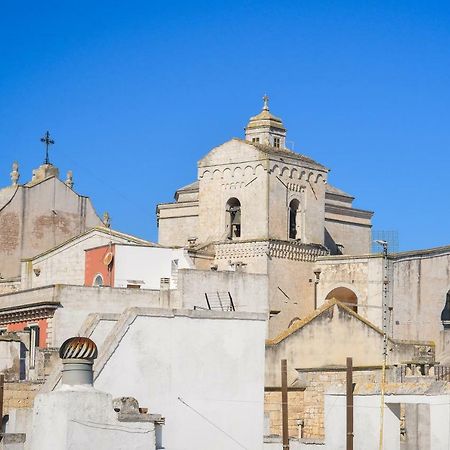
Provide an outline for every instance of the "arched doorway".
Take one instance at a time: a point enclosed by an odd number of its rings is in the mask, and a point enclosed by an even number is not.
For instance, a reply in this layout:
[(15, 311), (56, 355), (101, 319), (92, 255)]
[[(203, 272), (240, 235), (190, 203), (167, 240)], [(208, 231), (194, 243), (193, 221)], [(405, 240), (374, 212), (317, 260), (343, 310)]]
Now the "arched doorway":
[(352, 290), (345, 287), (337, 287), (331, 291), (327, 294), (326, 299), (327, 300), (335, 299), (341, 302), (350, 308), (355, 312), (357, 312), (357, 306), (358, 300), (356, 294)]

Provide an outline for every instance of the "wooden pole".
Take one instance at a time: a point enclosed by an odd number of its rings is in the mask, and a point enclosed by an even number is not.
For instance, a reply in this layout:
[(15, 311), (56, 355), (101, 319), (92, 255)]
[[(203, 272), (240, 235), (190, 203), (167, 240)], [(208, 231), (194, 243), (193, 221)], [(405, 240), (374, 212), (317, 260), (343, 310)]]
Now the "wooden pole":
[(353, 416), (354, 412), (353, 391), (353, 382), (352, 375), (353, 369), (352, 358), (347, 356), (346, 386), (346, 450), (353, 450)]
[(289, 450), (289, 442), (288, 419), (288, 398), (287, 375), (287, 359), (283, 359), (281, 362), (281, 372), (282, 410), (282, 430), (283, 446), (283, 450)]

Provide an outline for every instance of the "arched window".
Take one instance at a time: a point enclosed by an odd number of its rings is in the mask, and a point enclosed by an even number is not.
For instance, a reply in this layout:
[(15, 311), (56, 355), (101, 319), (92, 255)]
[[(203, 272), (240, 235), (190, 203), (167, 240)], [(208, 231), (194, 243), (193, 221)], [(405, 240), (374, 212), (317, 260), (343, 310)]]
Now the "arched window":
[(230, 198), (226, 205), (227, 221), (227, 225), (228, 239), (234, 240), (233, 239), (241, 237), (241, 205), (238, 199), (234, 198)]
[(103, 278), (101, 274), (97, 274), (94, 279), (93, 284), (93, 286), (98, 287), (104, 286), (103, 285)]
[(450, 291), (449, 291), (446, 296), (446, 300), (444, 308), (442, 311), (441, 315), (441, 319), (444, 329), (450, 329)]
[(351, 290), (345, 287), (338, 287), (327, 293), (326, 300), (334, 299), (339, 301), (347, 306), (355, 312), (357, 312), (357, 306), (358, 300), (356, 294)]
[(289, 238), (292, 239), (299, 239), (300, 237), (298, 231), (298, 219), (299, 201), (296, 199), (294, 199), (290, 202), (289, 207)]

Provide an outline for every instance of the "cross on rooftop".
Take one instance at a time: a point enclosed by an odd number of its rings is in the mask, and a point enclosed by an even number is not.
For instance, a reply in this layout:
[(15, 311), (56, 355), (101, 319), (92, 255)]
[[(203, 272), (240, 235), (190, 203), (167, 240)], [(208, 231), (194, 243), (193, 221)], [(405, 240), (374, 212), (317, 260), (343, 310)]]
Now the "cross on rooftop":
[(263, 109), (264, 110), (269, 111), (269, 105), (268, 107), (269, 98), (266, 93), (263, 97), (264, 104)]
[(41, 139), (40, 138), (41, 142), (45, 143), (46, 147), (46, 157), (44, 163), (45, 164), (50, 164), (48, 151), (49, 149), (49, 145), (53, 145), (55, 143), (54, 140), (50, 139), (50, 134), (48, 130), (45, 135)]

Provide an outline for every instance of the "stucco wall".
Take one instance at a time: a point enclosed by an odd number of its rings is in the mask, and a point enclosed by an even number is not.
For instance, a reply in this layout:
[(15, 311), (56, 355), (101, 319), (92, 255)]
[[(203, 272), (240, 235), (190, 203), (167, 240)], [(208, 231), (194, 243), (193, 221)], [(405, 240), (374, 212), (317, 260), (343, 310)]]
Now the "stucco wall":
[(193, 204), (189, 203), (182, 203), (164, 204), (158, 205), (158, 241), (161, 245), (176, 246), (187, 246), (189, 238), (198, 237), (198, 201)]
[[(142, 289), (160, 289), (160, 278), (170, 278), (170, 288), (177, 288), (178, 269), (192, 268), (193, 264), (188, 255), (186, 250), (182, 249), (160, 248), (155, 247), (127, 246), (117, 245), (115, 248), (116, 255), (114, 265), (114, 287), (127, 287), (127, 284), (133, 284), (131, 280), (143, 281)], [(171, 263), (177, 259), (178, 265), (174, 268)]]
[(427, 255), (420, 257), (399, 257), (393, 264), (393, 289), (394, 293), (393, 324), (393, 336), (400, 339), (418, 339), (433, 340), (437, 346), (437, 359), (441, 358), (443, 349), (440, 342), (440, 333), (443, 329), (440, 317), (445, 304), (446, 295), (450, 290), (450, 250), (441, 254)]
[[(88, 233), (68, 242), (64, 245), (40, 256), (38, 256), (29, 261), (22, 261), (21, 289), (27, 289), (54, 284), (60, 284), (83, 285), (85, 282), (85, 250), (91, 248), (107, 245), (109, 242), (118, 243), (127, 243), (128, 239), (115, 234), (95, 229)], [(39, 277), (34, 273), (34, 269), (39, 270)]]
[(142, 406), (147, 406), (166, 417), (166, 424), (163, 428), (163, 444), (165, 448), (191, 450), (205, 449), (226, 450), (244, 448), (255, 449), (262, 448), (263, 437), (264, 353), (265, 324), (263, 316), (242, 315), (201, 311), (185, 313), (175, 311), (175, 315), (169, 314), (165, 317), (161, 314), (153, 316), (139, 314), (135, 319), (131, 319), (118, 347), (113, 346), (104, 358), (106, 362), (103, 368), (97, 367), (96, 388), (111, 392), (113, 396), (128, 395), (137, 398)]
[(49, 302), (59, 302), (62, 307), (58, 307), (55, 312), (53, 318), (49, 319), (48, 328), (47, 344), (51, 347), (56, 347), (69, 337), (77, 335), (82, 325), (90, 313), (122, 313), (124, 309), (131, 307), (158, 307), (160, 303), (159, 291), (128, 289), (87, 287), (77, 286), (58, 285), (17, 292), (19, 293), (0, 296), (0, 306), (12, 308), (27, 304), (32, 308), (34, 304)]
[(205, 292), (213, 299), (216, 292), (225, 293), (230, 292), (234, 304), (237, 311), (258, 312), (267, 314), (269, 309), (268, 300), (268, 279), (267, 275), (261, 274), (252, 274), (239, 271), (204, 271), (184, 269), (178, 271), (178, 287), (181, 296), (182, 306), (189, 309), (199, 306), (203, 308), (207, 307), (205, 296)]
[[(388, 305), (392, 307), (388, 315), (389, 333), (394, 339), (430, 340), (436, 343), (437, 359), (444, 358), (444, 348), (441, 336), (442, 329), (441, 313), (445, 305), (446, 296), (450, 289), (450, 248), (445, 248), (395, 254), (389, 256), (389, 269)], [(344, 287), (353, 291), (358, 297), (358, 313), (379, 327), (382, 327), (383, 283), (383, 258), (379, 255), (356, 257), (320, 257), (316, 263), (316, 268), (321, 270), (318, 288), (318, 304), (322, 304), (328, 294), (337, 287)]]
[(73, 236), (77, 235), (92, 227), (101, 225), (101, 221), (95, 212), (89, 198), (80, 196), (58, 179), (53, 176), (31, 187), (19, 186), (11, 200), (0, 211), (0, 273), (5, 277), (12, 277), (20, 275), (20, 259), (31, 257), (57, 245)]
[(321, 271), (319, 282), (317, 288), (318, 306), (322, 305), (330, 292), (339, 287), (344, 287), (354, 292), (357, 297), (358, 307), (357, 312), (378, 327), (382, 327), (383, 284), (383, 260), (381, 256), (342, 257), (336, 256), (320, 257), (314, 266)]
[(325, 226), (334, 243), (343, 245), (342, 253), (348, 255), (361, 255), (369, 253), (371, 250), (371, 226), (354, 224), (356, 223), (339, 221), (337, 218), (333, 220), (332, 219), (325, 217)]
[[(266, 386), (280, 386), (279, 360), (287, 358), (291, 376), (296, 378), (295, 369), (319, 368), (345, 366), (347, 357), (353, 357), (353, 366), (380, 366), (382, 363), (383, 337), (381, 333), (357, 318), (346, 310), (334, 305), (277, 343), (268, 343), (266, 351)], [(389, 363), (399, 363), (414, 360), (415, 345), (398, 345), (389, 341)]]
[(303, 319), (314, 310), (314, 283), (308, 280), (314, 279), (313, 270), (314, 263), (306, 261), (296, 261), (291, 259), (279, 258), (273, 258), (268, 261), (269, 273), (269, 287), (270, 309), (281, 312), (271, 317), (269, 323), (269, 336), (274, 337), (289, 326), (292, 319), (297, 318)]

